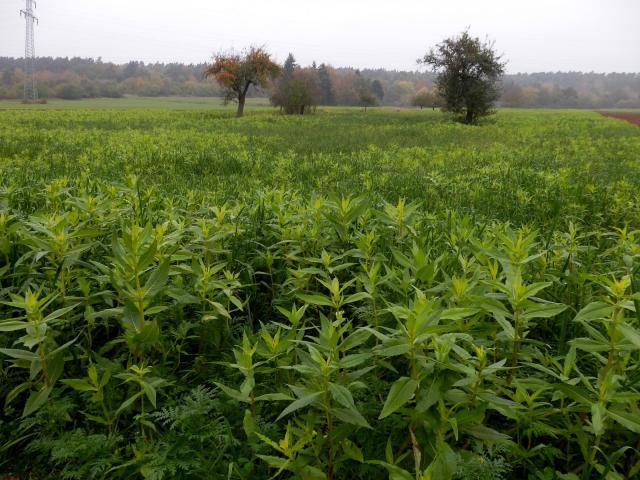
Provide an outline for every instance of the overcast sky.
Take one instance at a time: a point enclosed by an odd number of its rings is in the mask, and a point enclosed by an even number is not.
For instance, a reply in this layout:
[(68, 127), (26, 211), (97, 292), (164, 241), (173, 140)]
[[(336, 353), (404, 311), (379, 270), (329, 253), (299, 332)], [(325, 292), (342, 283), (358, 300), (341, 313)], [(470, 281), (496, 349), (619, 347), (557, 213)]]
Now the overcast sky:
[[(374, 67), (415, 70), (417, 58), (437, 42), (470, 26), (472, 34), (482, 37), (489, 36), (508, 61), (508, 72), (561, 71), (573, 70), (606, 72), (617, 71), (640, 72), (640, 0), (363, 0), (67, 0), (37, 0), (36, 54), (43, 56), (70, 56), (92, 57), (120, 63), (132, 60), (197, 63), (210, 60), (213, 52), (231, 47), (240, 48), (252, 44), (265, 45), (282, 61), (291, 50), (301, 64), (326, 62), (335, 66)], [(0, 0), (0, 56), (22, 56), (24, 51), (24, 20), (18, 16), (25, 0)]]

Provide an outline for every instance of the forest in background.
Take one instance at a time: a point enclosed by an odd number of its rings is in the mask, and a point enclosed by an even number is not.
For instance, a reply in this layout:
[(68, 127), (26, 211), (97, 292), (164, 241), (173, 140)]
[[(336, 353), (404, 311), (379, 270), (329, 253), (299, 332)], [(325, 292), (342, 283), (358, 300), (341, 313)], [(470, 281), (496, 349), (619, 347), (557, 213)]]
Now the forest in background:
[[(37, 59), (37, 79), (40, 98), (74, 99), (106, 97), (117, 98), (127, 95), (144, 96), (182, 96), (215, 97), (221, 94), (216, 82), (202, 78), (206, 64), (156, 63), (132, 62), (119, 64), (88, 58), (60, 58), (42, 57)], [(640, 108), (640, 73), (542, 72), (504, 75), (500, 105), (510, 107)], [(431, 72), (376, 69), (335, 68), (328, 65), (315, 63), (302, 69), (317, 86), (317, 103), (321, 105), (358, 105), (362, 104), (361, 87), (364, 81), (375, 85), (376, 104), (392, 106), (411, 106), (421, 94), (432, 92), (435, 78)], [(23, 95), (24, 74), (22, 58), (0, 57), (0, 99), (20, 99)], [(269, 97), (272, 92), (253, 90), (251, 96)]]

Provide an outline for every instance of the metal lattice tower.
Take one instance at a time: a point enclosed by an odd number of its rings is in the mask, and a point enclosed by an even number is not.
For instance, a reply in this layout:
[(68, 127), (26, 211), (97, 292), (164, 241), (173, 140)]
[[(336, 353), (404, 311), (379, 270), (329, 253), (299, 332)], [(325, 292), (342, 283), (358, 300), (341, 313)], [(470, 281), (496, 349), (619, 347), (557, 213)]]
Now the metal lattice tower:
[(26, 23), (25, 54), (25, 74), (24, 97), (24, 102), (36, 102), (38, 99), (38, 94), (35, 75), (36, 64), (34, 40), (34, 25), (38, 20), (33, 11), (36, 5), (34, 0), (25, 0), (25, 9), (21, 10), (20, 14), (25, 17)]

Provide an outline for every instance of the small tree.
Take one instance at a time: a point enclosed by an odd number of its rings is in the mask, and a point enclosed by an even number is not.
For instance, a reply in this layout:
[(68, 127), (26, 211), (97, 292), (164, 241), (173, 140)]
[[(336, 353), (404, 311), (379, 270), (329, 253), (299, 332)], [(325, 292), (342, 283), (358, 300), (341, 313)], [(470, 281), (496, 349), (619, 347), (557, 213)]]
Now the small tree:
[(501, 105), (507, 107), (520, 107), (524, 106), (525, 102), (525, 96), (523, 88), (518, 85), (512, 83), (503, 87), (503, 89), (500, 100)]
[(377, 103), (377, 98), (372, 92), (367, 89), (364, 89), (359, 92), (359, 98), (360, 104), (364, 107), (365, 113), (368, 107), (375, 106)]
[(431, 91), (426, 88), (423, 88), (416, 93), (412, 100), (412, 105), (415, 106), (420, 107), (420, 109), (427, 108), (429, 107), (433, 109), (440, 105), (439, 98), (436, 92)]
[(331, 76), (329, 69), (325, 64), (321, 64), (318, 69), (317, 75), (319, 87), (321, 94), (321, 101), (322, 105), (335, 105), (336, 103), (335, 95), (332, 81)]
[(270, 80), (278, 76), (280, 72), (280, 66), (271, 59), (271, 55), (262, 48), (253, 47), (240, 53), (220, 53), (215, 55), (213, 63), (206, 68), (204, 73), (205, 77), (213, 77), (222, 88), (225, 102), (234, 101), (238, 102), (237, 114), (238, 118), (243, 115), (247, 94), (251, 85), (260, 88), (266, 88)]
[(315, 80), (314, 72), (312, 68), (302, 69), (298, 68), (292, 74), (290, 78), (287, 82), (279, 83), (276, 88), (271, 97), (271, 103), (279, 108), (286, 114), (295, 114), (304, 115), (311, 108), (316, 106), (321, 95), (319, 88)]
[(290, 53), (285, 62), (282, 71), (282, 75), (274, 85), (271, 96), (271, 103), (275, 106), (280, 107), (281, 111), (287, 114), (297, 114), (304, 115), (310, 107), (315, 107), (322, 95), (316, 79), (317, 75), (317, 67), (313, 66), (309, 68), (302, 69), (296, 62), (294, 56)]
[(471, 37), (467, 30), (460, 36), (447, 39), (440, 43), (418, 62), (431, 66), (438, 75), (436, 82), (437, 87), (444, 101), (443, 110), (452, 112), (460, 117), (463, 122), (468, 124), (475, 123), (481, 117), (493, 113), (493, 106), (500, 94), (498, 85), (500, 79), (504, 72), (505, 63), (501, 62), (501, 57), (495, 53), (493, 43), (481, 42), (479, 38)]
[(372, 92), (381, 103), (385, 95), (383, 86), (379, 79), (377, 79), (372, 82), (371, 86), (371, 90)]
[(376, 105), (378, 101), (378, 97), (375, 95), (371, 80), (364, 78), (358, 69), (355, 73), (356, 77), (355, 87), (358, 95), (358, 103), (364, 107), (365, 113), (368, 107)]
[(282, 75), (278, 83), (285, 83), (291, 80), (294, 74), (295, 70), (299, 67), (292, 53), (289, 53), (283, 65), (282, 70)]

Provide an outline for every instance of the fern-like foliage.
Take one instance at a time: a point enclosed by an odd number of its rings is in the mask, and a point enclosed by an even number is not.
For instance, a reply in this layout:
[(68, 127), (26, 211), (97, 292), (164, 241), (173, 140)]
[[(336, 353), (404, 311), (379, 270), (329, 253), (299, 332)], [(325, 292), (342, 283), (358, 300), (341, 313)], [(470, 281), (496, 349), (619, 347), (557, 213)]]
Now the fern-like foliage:
[(490, 453), (486, 451), (482, 451), (475, 455), (470, 456), (464, 459), (458, 467), (455, 477), (456, 480), (503, 480), (507, 478), (506, 476), (511, 471), (511, 467), (502, 455), (502, 450)]
[(154, 444), (147, 446), (142, 454), (146, 479), (150, 480), (216, 478), (226, 478), (228, 467), (227, 456), (239, 443), (234, 437), (228, 424), (219, 411), (217, 391), (204, 386), (198, 386), (182, 397), (173, 405), (164, 408), (152, 414), (151, 417), (160, 429), (158, 439)]

